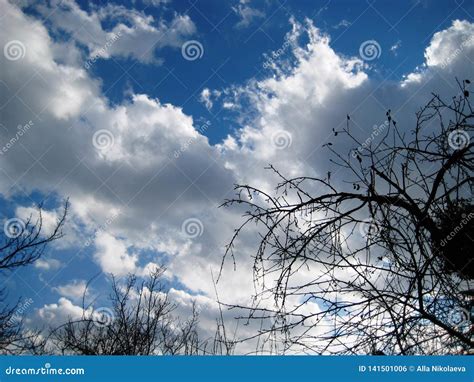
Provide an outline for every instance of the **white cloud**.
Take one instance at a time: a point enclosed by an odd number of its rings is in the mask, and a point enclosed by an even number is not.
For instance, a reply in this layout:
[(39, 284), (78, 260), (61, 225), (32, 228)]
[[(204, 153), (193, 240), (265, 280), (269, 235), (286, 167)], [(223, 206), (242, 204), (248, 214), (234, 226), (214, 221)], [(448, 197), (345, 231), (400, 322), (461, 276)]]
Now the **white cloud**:
[(431, 40), (430, 45), (426, 48), (425, 53), (426, 64), (430, 67), (445, 67), (449, 65), (452, 69), (457, 68), (456, 63), (472, 57), (472, 52), (474, 45), (474, 24), (467, 21), (454, 20), (452, 26), (442, 31), (435, 33)]
[(239, 4), (232, 7), (232, 11), (239, 16), (240, 20), (236, 25), (237, 28), (245, 28), (249, 26), (254, 20), (265, 17), (265, 13), (263, 11), (259, 10), (248, 5), (250, 1), (244, 0), (240, 0)]
[[(176, 304), (172, 314), (175, 319), (184, 321), (192, 315), (193, 311), (193, 307), (196, 307), (199, 317), (199, 324), (198, 331), (200, 340), (208, 344), (207, 352), (212, 350), (212, 343), (217, 329), (216, 318), (220, 316), (219, 306), (215, 299), (202, 295), (193, 295), (181, 290), (171, 288), (168, 292), (168, 296), (169, 300)], [(87, 305), (86, 310), (72, 301), (78, 300), (77, 296), (73, 296), (72, 300), (65, 297), (60, 297), (56, 303), (46, 304), (37, 310), (34, 318), (34, 322), (29, 321), (32, 326), (42, 327), (48, 326), (54, 329), (68, 320), (76, 320), (86, 317), (91, 317), (93, 310), (99, 308), (96, 303), (94, 306)], [(223, 307), (222, 314), (226, 323), (226, 333), (229, 340), (252, 336), (256, 330), (261, 329), (260, 322), (251, 322), (246, 325), (233, 319), (236, 317), (243, 316), (247, 313), (239, 309), (229, 310)], [(247, 342), (236, 344), (235, 354), (244, 354), (254, 352), (256, 347), (256, 340)], [(131, 292), (131, 304), (138, 295), (133, 289)], [(315, 309), (314, 303), (304, 309), (308, 312)], [(268, 327), (272, 322), (267, 322), (264, 324)], [(144, 290), (145, 295), (150, 291)], [(234, 338), (235, 333), (239, 334)]]
[[(42, 206), (40, 211), (39, 206), (18, 206), (15, 211), (15, 216), (20, 219), (25, 223), (29, 221), (30, 223), (30, 229), (34, 228), (38, 228), (41, 222), (41, 236), (46, 237), (52, 235), (58, 224), (63, 217), (64, 211), (64, 204), (61, 204), (57, 209), (46, 209)], [(62, 238), (51, 243), (54, 247), (62, 249), (76, 246), (81, 243), (82, 237), (80, 223), (75, 216), (69, 216), (67, 222), (57, 233), (62, 233)], [(59, 264), (53, 259), (49, 259), (47, 262), (38, 267), (43, 267), (44, 269), (57, 268)]]
[[(41, 231), (44, 236), (48, 236), (53, 233), (58, 223), (60, 216), (59, 211), (53, 210), (47, 210), (41, 209), (41, 221), (42, 227)], [(35, 207), (18, 207), (16, 210), (16, 216), (25, 222), (30, 220), (33, 225), (39, 222), (40, 214), (39, 216), (40, 210)]]
[(201, 95), (201, 100), (205, 105), (207, 109), (211, 109), (213, 104), (212, 100), (211, 99), (211, 93), (209, 89), (207, 88), (206, 88), (202, 90)]
[[(167, 46), (174, 47), (180, 47), (187, 37), (193, 34), (196, 29), (194, 24), (187, 15), (177, 15), (170, 21), (156, 20), (151, 16), (139, 11), (119, 5), (111, 4), (101, 7), (97, 6), (89, 13), (85, 11), (73, 0), (53, 0), (49, 5), (41, 4), (36, 7), (49, 21), (55, 29), (69, 33), (72, 39), (83, 46), (87, 47), (90, 58), (100, 57), (107, 58), (115, 56), (122, 57), (130, 57), (145, 63), (160, 62), (155, 55), (155, 51)], [(112, 23), (113, 27), (106, 31), (102, 26), (104, 22)]]
[(145, 5), (158, 7), (171, 2), (171, 0), (143, 0), (143, 2)]
[(61, 265), (61, 262), (55, 259), (44, 258), (40, 258), (34, 262), (34, 267), (39, 269), (42, 270), (46, 271), (59, 269)]
[(46, 304), (42, 308), (38, 309), (37, 314), (39, 321), (34, 322), (34, 324), (39, 324), (42, 322), (47, 325), (53, 328), (57, 327), (62, 324), (66, 323), (69, 319), (76, 320), (82, 318), (85, 311), (79, 306), (74, 305), (70, 300), (62, 296), (58, 301), (58, 303)]
[(87, 296), (90, 292), (90, 288), (87, 288), (87, 282), (84, 280), (74, 280), (66, 284), (57, 286), (52, 289), (62, 296), (68, 298), (72, 300), (78, 300), (82, 299), (85, 295)]
[(125, 276), (129, 274), (133, 274), (145, 277), (159, 267), (157, 263), (150, 262), (142, 267), (139, 266), (139, 255), (136, 253), (129, 253), (133, 250), (127, 246), (125, 241), (115, 237), (107, 232), (100, 231), (96, 234), (94, 243), (95, 245), (95, 251), (94, 258), (101, 268), (102, 271), (107, 274), (112, 274), (116, 276)]
[(106, 233), (101, 233), (96, 237), (95, 244), (97, 250), (94, 256), (104, 272), (114, 274), (118, 276), (122, 276), (136, 271), (137, 263), (137, 254), (129, 254), (126, 246), (123, 241), (117, 239), (111, 235)]
[[(240, 182), (245, 183), (249, 181), (268, 190), (272, 185), (269, 176), (262, 176), (262, 168), (271, 163), (288, 175), (304, 174), (311, 175), (314, 168), (308, 168), (307, 157), (312, 153), (319, 150), (319, 145), (332, 131), (326, 126), (333, 126), (338, 112), (343, 115), (352, 108), (351, 104), (354, 99), (360, 99), (360, 92), (368, 82), (368, 76), (363, 70), (363, 64), (358, 58), (342, 58), (330, 46), (330, 39), (308, 22), (306, 28), (310, 40), (305, 48), (293, 47), (292, 53), (297, 61), (290, 71), (276, 67), (276, 74), (257, 82), (251, 80), (246, 87), (233, 91), (236, 96), (227, 97), (224, 101), (239, 104), (242, 98), (248, 98), (248, 104), (255, 107), (256, 119), (247, 120), (237, 135), (238, 149), (232, 149), (226, 144), (219, 146), (227, 162), (227, 167), (233, 169)], [(295, 42), (302, 33), (305, 28), (294, 22), (292, 34), (288, 39)], [(283, 131), (290, 144), (283, 151), (276, 140)], [(242, 110), (242, 118), (251, 114), (248, 109)], [(236, 142), (228, 139), (227, 143)]]
[(398, 40), (397, 42), (390, 47), (390, 51), (396, 56), (398, 53), (398, 51), (402, 44), (401, 40)]
[[(345, 123), (346, 114), (350, 114), (357, 123), (362, 138), (373, 125), (383, 123), (386, 109), (399, 110), (398, 120), (408, 127), (413, 123), (416, 109), (429, 97), (432, 91), (447, 94), (457, 91), (453, 73), (469, 79), (468, 61), (472, 60), (473, 52), (471, 41), (473, 23), (454, 21), (452, 27), (435, 34), (425, 53), (426, 65), (406, 75), (398, 85), (391, 83), (377, 90), (377, 95), (373, 95), (379, 84), (369, 78), (364, 65), (359, 59), (341, 56), (331, 48), (330, 39), (308, 21), (306, 27), (310, 42), (303, 47), (293, 47), (292, 53), (296, 60), (290, 69), (277, 65), (274, 72), (268, 78), (258, 81), (250, 81), (244, 87), (225, 89), (222, 107), (226, 101), (241, 105), (243, 100), (254, 109), (246, 107), (239, 116), (244, 123), (236, 136), (230, 137), (219, 146), (226, 161), (227, 168), (232, 169), (241, 183), (251, 182), (267, 190), (275, 183), (261, 173), (261, 168), (270, 162), (287, 175), (303, 174), (307, 175), (324, 174), (331, 167), (327, 160), (327, 153), (321, 145), (329, 141), (342, 142), (334, 137), (331, 130)], [(282, 152), (271, 139), (280, 131), (288, 132), (292, 143)], [(466, 41), (462, 55), (451, 59), (449, 68), (440, 68), (440, 63), (453, 53), (462, 41)], [(294, 22), (291, 40), (296, 41), (303, 30), (300, 24)], [(428, 91), (420, 91), (429, 80)], [(286, 60), (276, 64), (287, 65)], [(214, 108), (218, 107), (215, 101)]]
[(204, 88), (201, 92), (200, 97), (200, 102), (201, 102), (205, 105), (208, 110), (211, 110), (213, 106), (214, 102), (214, 100), (216, 100), (220, 97), (221, 97), (222, 93), (220, 90), (216, 90), (216, 89), (212, 90), (208, 88)]

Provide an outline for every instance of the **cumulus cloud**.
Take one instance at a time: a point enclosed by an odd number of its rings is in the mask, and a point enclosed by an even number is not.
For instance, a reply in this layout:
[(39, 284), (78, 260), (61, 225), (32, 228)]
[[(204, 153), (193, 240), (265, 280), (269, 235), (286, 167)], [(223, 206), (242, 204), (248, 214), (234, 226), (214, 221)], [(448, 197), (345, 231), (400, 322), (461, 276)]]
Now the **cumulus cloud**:
[[(96, 82), (80, 67), (57, 63), (50, 48), (52, 43), (47, 31), (38, 21), (23, 14), (17, 9), (2, 2), (2, 6), (9, 17), (3, 28), (9, 33), (2, 34), (2, 46), (17, 36), (24, 41), (27, 53), (21, 62), (11, 62), (2, 57), (2, 81), (10, 89), (21, 88), (20, 76), (32, 78), (27, 89), (20, 99), (11, 100), (7, 113), (2, 115), (7, 134), (13, 134), (19, 121), (31, 117), (38, 123), (22, 137), (21, 143), (36, 158), (41, 158), (41, 164), (36, 164), (26, 157), (21, 145), (17, 145), (2, 157), (3, 169), (11, 177), (3, 182), (2, 193), (15, 192), (11, 187), (19, 178), (29, 190), (41, 189), (71, 196), (71, 212), (78, 215), (93, 231), (99, 227), (115, 230), (116, 235), (122, 234), (137, 245), (154, 246), (156, 242), (159, 248), (174, 253), (181, 247), (185, 252), (189, 245), (189, 238), (180, 235), (182, 222), (192, 215), (203, 215), (209, 201), (214, 199), (216, 207), (232, 182), (230, 174), (217, 162), (208, 160), (217, 157), (217, 150), (209, 145), (206, 137), (200, 134), (191, 117), (184, 114), (180, 108), (160, 102), (145, 95), (134, 95), (131, 100), (112, 108), (101, 95)], [(112, 224), (107, 224), (107, 220), (122, 208), (122, 212)], [(29, 45), (42, 37), (41, 48), (37, 50)], [(175, 158), (174, 153), (184, 147), (179, 158)], [(143, 231), (151, 234), (144, 241)], [(221, 179), (229, 179), (224, 184)]]
[[(171, 21), (161, 20), (156, 20), (151, 16), (139, 11), (121, 5), (111, 4), (94, 7), (91, 12), (84, 11), (74, 0), (53, 0), (48, 5), (42, 4), (37, 6), (38, 11), (47, 18), (55, 29), (68, 33), (75, 42), (86, 47), (90, 58), (130, 57), (145, 63), (160, 62), (155, 55), (156, 51), (166, 46), (175, 47), (180, 47), (187, 37), (196, 31), (195, 25), (187, 15), (175, 15)], [(106, 30), (102, 25), (107, 22), (114, 26)], [(157, 6), (156, 0), (152, 5)]]
[(45, 304), (42, 308), (38, 309), (37, 314), (39, 321), (35, 322), (35, 324), (39, 324), (43, 323), (52, 327), (56, 327), (63, 324), (69, 320), (75, 320), (79, 319), (83, 317), (84, 311), (82, 307), (76, 305), (71, 301), (65, 297), (61, 297), (57, 303)]
[[(292, 41), (298, 41), (299, 36), (306, 30), (310, 41), (304, 47), (294, 46), (291, 52), (295, 59), (290, 69), (286, 65), (288, 60), (277, 61), (272, 75), (259, 81), (251, 80), (244, 86), (224, 90), (223, 102), (246, 105), (238, 117), (245, 122), (236, 135), (230, 136), (219, 146), (227, 160), (226, 164), (243, 183), (251, 181), (267, 190), (272, 186), (268, 179), (257, 174), (265, 163), (272, 163), (286, 175), (304, 174), (308, 175), (323, 174), (330, 169), (324, 144), (335, 140), (331, 131), (345, 123), (347, 113), (351, 115), (351, 120), (357, 125), (356, 130), (363, 137), (369, 135), (373, 125), (379, 125), (384, 122), (386, 109), (397, 110), (397, 120), (401, 121), (408, 131), (414, 120), (414, 112), (431, 95), (431, 91), (449, 94), (457, 89), (452, 73), (468, 78), (470, 74), (465, 58), (472, 60), (473, 51), (471, 43), (472, 24), (455, 20), (452, 26), (444, 31), (436, 33), (425, 52), (426, 62), (399, 82), (388, 82), (382, 87), (367, 74), (365, 64), (357, 57), (344, 57), (332, 49), (329, 35), (325, 35), (310, 22), (306, 23), (305, 28), (297, 22), (293, 22), (293, 30), (288, 38)], [(467, 41), (461, 55), (454, 57), (455, 50), (460, 48), (463, 41)], [(449, 68), (440, 67), (447, 57), (452, 57)], [(425, 87), (429, 87), (429, 91), (421, 91)]]
[(79, 300), (89, 293), (91, 291), (87, 287), (87, 282), (84, 280), (73, 280), (66, 284), (60, 285), (52, 289), (62, 296), (68, 298), (72, 300)]
[(426, 65), (430, 67), (440, 67), (445, 68), (449, 65), (451, 71), (458, 68), (458, 64), (465, 59), (471, 59), (474, 45), (474, 24), (467, 21), (455, 20), (450, 27), (442, 31), (435, 33), (429, 45), (425, 51), (425, 55)]
[(138, 256), (135, 252), (130, 254), (128, 249), (123, 240), (118, 239), (110, 234), (102, 232), (96, 236), (95, 241), (96, 252), (95, 252), (94, 257), (99, 264), (103, 272), (112, 274), (118, 276), (124, 276), (128, 274), (142, 274), (143, 272), (139, 270), (137, 264), (138, 260)]
[[(275, 74), (259, 81), (251, 81), (244, 87), (233, 90), (224, 102), (243, 103), (242, 99), (249, 99), (248, 106), (242, 111), (244, 115), (257, 115), (254, 119), (249, 120), (239, 131), (235, 139), (229, 139), (219, 146), (227, 160), (227, 166), (232, 169), (240, 181), (244, 183), (251, 180), (259, 186), (268, 190), (272, 185), (268, 178), (257, 175), (266, 164), (271, 163), (289, 175), (303, 174), (314, 175), (314, 166), (308, 166), (311, 154), (316, 153), (337, 122), (342, 121), (346, 111), (351, 110), (354, 97), (361, 97), (361, 93), (368, 90), (368, 76), (363, 70), (363, 62), (357, 58), (345, 58), (340, 56), (331, 48), (329, 36), (323, 34), (309, 22), (304, 26), (294, 21), (293, 29), (287, 40), (296, 41), (304, 33), (308, 33), (309, 41), (305, 48), (301, 48), (296, 44), (292, 49), (295, 61), (290, 71), (285, 67), (275, 67)], [(253, 161), (245, 160), (252, 155)], [(249, 108), (254, 110), (254, 114), (249, 113)]]

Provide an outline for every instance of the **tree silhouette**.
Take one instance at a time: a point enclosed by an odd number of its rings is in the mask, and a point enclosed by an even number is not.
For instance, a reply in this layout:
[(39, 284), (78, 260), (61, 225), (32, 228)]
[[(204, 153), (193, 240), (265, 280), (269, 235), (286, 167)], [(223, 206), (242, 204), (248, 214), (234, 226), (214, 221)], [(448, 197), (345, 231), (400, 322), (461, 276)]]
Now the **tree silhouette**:
[(178, 305), (170, 300), (169, 296), (161, 281), (164, 269), (157, 269), (143, 282), (137, 285), (137, 278), (132, 275), (128, 276), (124, 285), (119, 284), (114, 277), (112, 281), (112, 292), (110, 296), (111, 308), (93, 310), (92, 306), (83, 306), (83, 317), (77, 320), (71, 320), (57, 328), (53, 329), (47, 340), (46, 351), (63, 354), (100, 355), (174, 355), (183, 354), (187, 355), (210, 354), (226, 354), (223, 350), (226, 344), (219, 329), (208, 351), (209, 340), (200, 340), (197, 327), (199, 317), (196, 309), (193, 304), (191, 317), (183, 320), (174, 313)]
[[(32, 215), (25, 221), (18, 219), (12, 219), (6, 222), (0, 233), (1, 238), (0, 255), (0, 273), (4, 282), (10, 273), (19, 268), (31, 264), (42, 256), (50, 243), (59, 239), (63, 236), (62, 229), (64, 225), (68, 209), (68, 202), (66, 201), (62, 212), (51, 231), (46, 233), (43, 224), (42, 206), (38, 205), (38, 216), (34, 219)], [(37, 331), (25, 330), (23, 323), (23, 314), (20, 302), (13, 306), (5, 305), (7, 294), (5, 287), (0, 292), (0, 301), (2, 305), (0, 312), (0, 353), (5, 354), (35, 353), (42, 348), (41, 339)]]
[[(237, 197), (225, 202), (225, 206), (239, 205), (245, 207), (245, 219), (237, 229), (227, 248), (223, 261), (232, 255), (237, 239), (245, 228), (256, 225), (261, 236), (253, 267), (255, 283), (258, 289), (252, 306), (237, 306), (250, 314), (240, 319), (262, 320), (261, 328), (255, 337), (279, 344), (278, 352), (297, 351), (321, 354), (456, 354), (473, 351), (472, 322), (474, 265), (473, 244), (474, 236), (473, 179), (472, 106), (469, 99), (469, 80), (458, 82), (461, 92), (448, 102), (435, 94), (416, 114), (416, 125), (411, 132), (403, 132), (390, 109), (386, 112), (386, 123), (373, 131), (370, 137), (357, 137), (351, 126), (353, 120), (347, 115), (345, 127), (338, 131), (333, 129), (335, 142), (347, 138), (354, 148), (344, 155), (339, 153), (332, 142), (327, 144), (332, 156), (331, 161), (336, 169), (323, 178), (305, 176), (289, 178), (273, 167), (269, 167), (281, 180), (273, 193), (247, 185), (236, 185)], [(335, 182), (337, 172), (350, 182)], [(307, 310), (311, 302), (318, 309)], [(272, 297), (272, 304), (264, 303)]]

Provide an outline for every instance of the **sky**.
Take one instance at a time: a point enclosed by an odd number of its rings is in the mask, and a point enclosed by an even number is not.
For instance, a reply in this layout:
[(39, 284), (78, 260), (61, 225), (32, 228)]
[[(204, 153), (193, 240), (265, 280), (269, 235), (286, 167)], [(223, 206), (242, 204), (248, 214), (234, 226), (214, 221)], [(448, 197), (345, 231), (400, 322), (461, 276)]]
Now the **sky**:
[[(474, 44), (473, 1), (350, 1), (218, 0), (50, 1), (0, 1), (0, 128), (0, 205), (3, 224), (15, 218), (25, 221), (36, 214), (35, 205), (43, 203), (46, 230), (54, 225), (64, 200), (69, 197), (70, 207), (64, 238), (50, 246), (44, 256), (33, 265), (2, 275), (11, 302), (32, 299), (25, 314), (30, 325), (53, 325), (82, 314), (81, 301), (85, 286), (90, 281), (87, 296), (95, 307), (106, 306), (111, 275), (122, 278), (131, 273), (144, 278), (155, 265), (166, 265), (166, 285), (184, 315), (197, 300), (203, 332), (211, 335), (218, 309), (213, 281), (219, 272), (224, 249), (242, 218), (242, 209), (217, 208), (227, 198), (234, 196), (233, 185), (249, 183), (270, 191), (276, 184), (275, 176), (264, 168), (270, 163), (289, 176), (326, 174), (331, 168), (324, 145), (333, 140), (332, 131), (345, 122), (349, 114), (361, 138), (369, 136), (374, 125), (382, 125), (388, 108), (408, 133), (413, 125), (415, 112), (435, 92), (449, 98), (459, 92), (455, 79), (473, 78)], [(253, 293), (252, 259), (258, 240), (257, 232), (245, 231), (239, 239), (236, 254), (236, 268), (226, 262), (217, 288), (221, 301), (248, 304)], [(307, 304), (303, 309), (318, 310), (317, 304)], [(235, 313), (225, 312), (229, 323)], [(299, 280), (311, 275), (301, 273)]]

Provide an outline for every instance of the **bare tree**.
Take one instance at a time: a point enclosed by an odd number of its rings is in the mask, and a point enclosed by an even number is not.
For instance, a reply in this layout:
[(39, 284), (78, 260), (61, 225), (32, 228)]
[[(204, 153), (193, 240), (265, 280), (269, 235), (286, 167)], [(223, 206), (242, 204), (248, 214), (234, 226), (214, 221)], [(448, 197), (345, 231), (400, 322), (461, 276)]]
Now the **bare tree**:
[[(37, 217), (30, 216), (26, 221), (17, 218), (8, 220), (0, 232), (1, 239), (0, 254), (0, 275), (4, 282), (14, 271), (21, 267), (31, 264), (42, 256), (50, 243), (59, 239), (63, 236), (62, 229), (65, 223), (69, 203), (66, 201), (62, 212), (55, 225), (50, 232), (45, 232), (43, 225), (42, 205), (39, 205)], [(41, 342), (38, 332), (24, 329), (22, 306), (20, 302), (13, 306), (9, 306), (5, 303), (7, 296), (7, 290), (3, 287), (0, 291), (0, 301), (3, 307), (0, 311), (0, 353), (4, 354), (35, 353), (41, 348)]]
[[(386, 113), (386, 122), (372, 132), (370, 137), (358, 137), (351, 127), (351, 117), (347, 115), (345, 127), (340, 130), (333, 129), (335, 140), (348, 139), (355, 148), (343, 155), (338, 152), (333, 142), (326, 144), (333, 156), (331, 162), (336, 170), (324, 177), (286, 177), (274, 167), (269, 167), (281, 180), (273, 193), (247, 185), (237, 185), (237, 198), (224, 202), (225, 206), (238, 205), (246, 207), (245, 220), (237, 229), (226, 251), (223, 261), (233, 254), (234, 245), (243, 230), (256, 224), (261, 236), (254, 263), (254, 280), (258, 288), (253, 306), (238, 306), (250, 313), (241, 319), (262, 320), (261, 330), (254, 336), (279, 345), (278, 352), (295, 351), (322, 354), (453, 354), (471, 352), (474, 344), (472, 323), (474, 264), (473, 243), (474, 237), (473, 176), (473, 112), (469, 97), (469, 80), (458, 82), (461, 92), (448, 102), (434, 94), (429, 102), (416, 113), (416, 125), (412, 131), (404, 132), (389, 109)], [(349, 182), (335, 182), (337, 172)], [(272, 296), (272, 304), (264, 304), (267, 297)]]
[(178, 305), (171, 301), (161, 281), (164, 269), (158, 269), (144, 282), (137, 284), (137, 277), (130, 275), (123, 286), (113, 277), (112, 292), (110, 296), (111, 307), (94, 310), (91, 306), (83, 306), (84, 315), (78, 320), (71, 320), (52, 331), (49, 337), (49, 350), (55, 353), (93, 355), (169, 355), (184, 354), (189, 355), (206, 354), (213, 351), (207, 351), (207, 341), (200, 341), (198, 333), (198, 314), (194, 305), (190, 317), (184, 320), (174, 314)]

